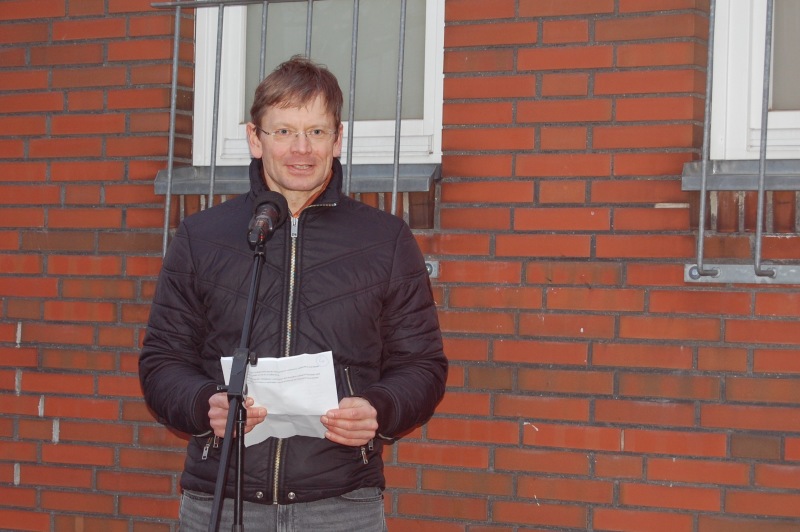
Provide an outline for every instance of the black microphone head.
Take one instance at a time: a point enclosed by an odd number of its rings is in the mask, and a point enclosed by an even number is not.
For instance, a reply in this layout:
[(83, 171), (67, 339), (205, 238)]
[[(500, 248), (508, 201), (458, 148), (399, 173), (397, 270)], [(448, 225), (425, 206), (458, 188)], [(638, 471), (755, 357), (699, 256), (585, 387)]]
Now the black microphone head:
[(248, 242), (252, 248), (262, 245), (269, 239), (274, 231), (283, 224), (287, 217), (289, 211), (287, 201), (281, 194), (272, 191), (268, 191), (257, 196), (254, 203), (254, 212), (248, 228)]
[(266, 205), (272, 205), (276, 213), (274, 229), (276, 229), (284, 223), (289, 213), (288, 204), (284, 196), (277, 192), (273, 191), (267, 191), (259, 194), (254, 201), (254, 215), (258, 215), (260, 210)]

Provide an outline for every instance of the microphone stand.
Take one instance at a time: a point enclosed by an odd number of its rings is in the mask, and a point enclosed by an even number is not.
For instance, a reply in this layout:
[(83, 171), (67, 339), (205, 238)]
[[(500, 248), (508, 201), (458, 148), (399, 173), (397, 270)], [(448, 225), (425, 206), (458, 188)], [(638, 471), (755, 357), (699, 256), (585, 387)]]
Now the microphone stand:
[[(214, 496), (213, 509), (208, 531), (215, 532), (219, 529), (221, 514), (234, 439), (236, 444), (236, 481), (235, 488), (233, 532), (240, 532), (244, 530), (242, 521), (243, 509), (243, 497), (244, 441), (244, 432), (247, 414), (244, 404), (246, 393), (246, 379), (248, 366), (257, 364), (257, 355), (249, 351), (249, 339), (253, 318), (258, 286), (265, 257), (266, 238), (261, 237), (254, 244), (253, 269), (242, 333), (239, 347), (234, 350), (232, 366), (227, 391), (229, 406), (227, 422), (223, 442)], [(236, 428), (236, 436), (233, 435), (234, 424)]]

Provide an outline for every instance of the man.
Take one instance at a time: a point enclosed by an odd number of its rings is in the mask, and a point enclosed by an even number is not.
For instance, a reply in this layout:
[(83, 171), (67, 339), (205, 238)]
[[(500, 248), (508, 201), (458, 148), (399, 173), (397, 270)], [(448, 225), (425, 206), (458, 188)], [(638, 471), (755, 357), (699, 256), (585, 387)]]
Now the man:
[[(266, 262), (260, 284), (249, 346), (260, 357), (278, 357), (332, 351), (340, 404), (321, 417), (326, 437), (273, 438), (246, 448), (244, 474), (244, 528), (254, 530), (385, 531), (382, 496), (384, 486), (382, 446), (428, 420), (443, 395), (447, 370), (435, 307), (422, 255), (408, 226), (400, 219), (351, 199), (341, 193), (342, 92), (330, 71), (298, 56), (280, 66), (257, 87), (247, 132), (251, 153), (250, 192), (183, 220), (165, 257), (140, 358), (140, 376), (146, 402), (166, 425), (192, 435), (182, 476), (181, 530), (207, 530), (228, 411), (228, 395), (216, 389), (223, 381), (219, 358), (231, 355), (240, 342), (253, 260), (246, 238), (256, 196), (268, 190), (279, 192), (288, 202), (290, 217), (266, 242)], [(260, 423), (269, 423), (269, 405), (255, 405), (247, 398), (247, 432)], [(220, 530), (231, 528), (235, 474), (229, 474)]]

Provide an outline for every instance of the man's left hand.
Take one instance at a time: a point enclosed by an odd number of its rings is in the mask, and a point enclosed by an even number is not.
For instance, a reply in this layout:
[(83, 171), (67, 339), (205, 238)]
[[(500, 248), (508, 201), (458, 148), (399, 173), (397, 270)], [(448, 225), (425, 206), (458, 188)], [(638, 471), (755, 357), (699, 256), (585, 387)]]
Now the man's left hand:
[(332, 409), (320, 418), (327, 430), (325, 437), (334, 442), (349, 446), (360, 446), (366, 444), (375, 437), (378, 426), (376, 409), (365, 399), (360, 397), (345, 397), (340, 401), (338, 409)]

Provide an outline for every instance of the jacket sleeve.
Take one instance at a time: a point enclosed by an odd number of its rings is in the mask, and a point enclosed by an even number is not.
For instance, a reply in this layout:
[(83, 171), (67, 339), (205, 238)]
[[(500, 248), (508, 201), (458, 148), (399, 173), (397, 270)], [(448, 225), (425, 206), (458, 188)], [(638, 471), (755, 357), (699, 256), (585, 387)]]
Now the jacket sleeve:
[(385, 297), (381, 319), (383, 346), (380, 380), (363, 390), (362, 394), (378, 411), (379, 434), (384, 437), (395, 438), (428, 421), (444, 394), (448, 363), (443, 351), (441, 333), (429, 279), (422, 255), (408, 226), (403, 224), (396, 244), (389, 287)]
[(150, 313), (147, 330), (139, 359), (139, 375), (146, 403), (157, 415), (161, 422), (177, 430), (191, 434), (204, 433), (210, 431), (208, 398), (216, 392), (216, 382), (204, 371), (200, 353), (208, 329), (201, 299), (196, 286), (190, 242), (186, 226), (181, 224), (167, 252), (158, 281)]

